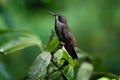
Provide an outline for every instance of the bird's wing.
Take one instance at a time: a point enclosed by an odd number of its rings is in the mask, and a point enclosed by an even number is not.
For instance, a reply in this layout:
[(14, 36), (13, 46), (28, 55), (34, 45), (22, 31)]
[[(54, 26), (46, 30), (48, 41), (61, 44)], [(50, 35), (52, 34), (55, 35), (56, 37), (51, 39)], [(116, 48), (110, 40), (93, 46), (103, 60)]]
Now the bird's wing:
[(77, 59), (78, 58), (75, 50), (72, 42), (71, 41), (71, 35), (70, 34), (72, 33), (69, 33), (68, 28), (63, 27), (62, 29), (62, 33), (64, 40), (65, 44), (65, 48), (69, 54), (73, 59)]
[(62, 29), (62, 34), (65, 41), (70, 40), (70, 41), (75, 48), (76, 46), (76, 42), (74, 37), (72, 33), (69, 28), (70, 27), (63, 26)]

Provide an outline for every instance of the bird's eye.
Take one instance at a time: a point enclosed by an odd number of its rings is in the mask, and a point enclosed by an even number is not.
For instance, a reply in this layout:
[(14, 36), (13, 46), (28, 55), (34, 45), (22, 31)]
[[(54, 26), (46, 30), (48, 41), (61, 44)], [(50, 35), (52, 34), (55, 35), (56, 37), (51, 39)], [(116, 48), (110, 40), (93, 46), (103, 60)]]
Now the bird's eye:
[(62, 17), (60, 16), (58, 16), (58, 20), (63, 23), (64, 23)]

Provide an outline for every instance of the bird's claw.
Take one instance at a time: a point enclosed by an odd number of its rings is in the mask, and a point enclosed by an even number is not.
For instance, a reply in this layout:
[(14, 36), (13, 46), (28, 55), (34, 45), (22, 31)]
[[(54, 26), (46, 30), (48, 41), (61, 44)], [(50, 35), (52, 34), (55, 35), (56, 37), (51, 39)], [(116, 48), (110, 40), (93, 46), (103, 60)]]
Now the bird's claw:
[(65, 43), (61, 41), (60, 44), (62, 46), (66, 45), (65, 44)]
[(65, 43), (61, 41), (59, 47), (60, 50), (65, 44)]

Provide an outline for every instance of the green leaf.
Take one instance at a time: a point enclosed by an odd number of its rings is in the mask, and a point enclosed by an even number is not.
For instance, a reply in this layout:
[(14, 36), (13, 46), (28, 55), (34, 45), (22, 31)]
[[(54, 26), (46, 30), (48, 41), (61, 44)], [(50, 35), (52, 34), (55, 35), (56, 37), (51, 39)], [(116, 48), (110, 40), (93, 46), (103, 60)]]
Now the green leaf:
[(58, 47), (60, 42), (59, 42), (58, 38), (53, 38), (49, 43), (46, 49), (46, 51), (51, 52), (55, 51)]
[(77, 74), (76, 80), (89, 80), (90, 77), (93, 71), (93, 65), (91, 63), (87, 62), (83, 62), (80, 67)]
[(69, 65), (65, 67), (64, 68), (63, 72), (64, 74), (67, 78), (67, 80), (73, 80), (74, 74), (74, 70), (72, 66), (70, 65)]
[(49, 64), (51, 59), (51, 55), (50, 52), (42, 52), (36, 59), (33, 63), (28, 74), (28, 80), (34, 80), (41, 79), (43, 74), (45, 73), (45, 70)]
[(68, 61), (70, 65), (74, 68), (75, 64), (76, 66), (77, 61), (72, 59), (67, 52), (67, 51), (64, 50), (64, 46), (63, 48), (58, 50), (54, 55), (54, 58), (58, 60), (57, 61), (60, 66), (63, 65), (64, 61), (64, 59)]
[(28, 37), (20, 37), (22, 38), (15, 39), (8, 42), (1, 46), (0, 47), (0, 53), (5, 54), (11, 53), (25, 48), (29, 46), (36, 45), (41, 46), (41, 44), (40, 40), (33, 38), (35, 39)]

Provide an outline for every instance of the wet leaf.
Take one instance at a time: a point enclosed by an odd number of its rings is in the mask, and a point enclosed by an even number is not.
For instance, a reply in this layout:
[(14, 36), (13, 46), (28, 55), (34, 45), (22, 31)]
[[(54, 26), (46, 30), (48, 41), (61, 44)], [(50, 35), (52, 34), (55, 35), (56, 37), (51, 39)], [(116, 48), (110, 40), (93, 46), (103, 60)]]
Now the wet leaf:
[(22, 38), (15, 39), (8, 42), (1, 46), (0, 47), (0, 53), (5, 54), (11, 53), (25, 48), (30, 46), (35, 45), (41, 46), (41, 44), (40, 40), (27, 37), (20, 37)]
[(51, 55), (50, 52), (42, 52), (36, 59), (33, 63), (28, 74), (28, 80), (37, 80), (42, 78), (42, 76), (45, 72), (45, 70), (49, 64), (51, 59)]

